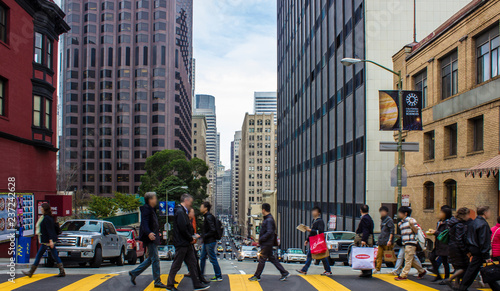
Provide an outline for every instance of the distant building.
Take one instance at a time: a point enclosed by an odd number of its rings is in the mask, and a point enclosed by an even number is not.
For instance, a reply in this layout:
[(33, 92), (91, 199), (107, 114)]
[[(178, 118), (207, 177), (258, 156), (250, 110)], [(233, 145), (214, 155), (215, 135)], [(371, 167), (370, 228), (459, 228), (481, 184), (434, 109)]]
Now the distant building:
[(239, 194), (240, 186), (239, 182), (240, 160), (240, 154), (239, 152), (241, 140), (241, 131), (236, 131), (234, 135), (234, 139), (231, 143), (231, 186), (232, 208), (232, 214), (235, 221), (239, 220), (238, 219), (239, 211)]
[(423, 115), (423, 131), (410, 131), (405, 133), (405, 141), (420, 143), (420, 152), (405, 154), (405, 167), (408, 172), (408, 186), (404, 188), (404, 193), (409, 195), (414, 217), (418, 220), (424, 229), (435, 227), (435, 218), (441, 206), (448, 205), (454, 210), (468, 206), (474, 213), (478, 206), (490, 205), (493, 214), (489, 221), (491, 225), (495, 224), (498, 213), (499, 197), (499, 179), (498, 175), (500, 164), (499, 150), (500, 146), (500, 70), (499, 56), (500, 46), (500, 0), (480, 1), (473, 1), (441, 25), (424, 40), (414, 45), (411, 53), (406, 53), (403, 49), (393, 56), (394, 70), (402, 72), (404, 89), (423, 91), (424, 104)]
[[(284, 217), (280, 233), (283, 248), (301, 246), (306, 236), (296, 231), (296, 226), (301, 223), (310, 224), (312, 206), (316, 204), (322, 207), (325, 222), (331, 215), (337, 215), (337, 230), (355, 230), (359, 221), (360, 206), (367, 203), (374, 213), (384, 203), (394, 203), (394, 189), (390, 184), (390, 173), (394, 166), (394, 153), (379, 152), (380, 141), (394, 141), (393, 132), (379, 132), (379, 113), (378, 90), (394, 88), (395, 80), (393, 75), (371, 64), (361, 63), (346, 68), (340, 61), (346, 57), (372, 60), (390, 68), (393, 53), (413, 40), (414, 15), (416, 14), (416, 31), (419, 38), (426, 36), (437, 26), (471, 0), (448, 0), (390, 1), (384, 0), (290, 1), (278, 0), (277, 5), (278, 49), (277, 63), (278, 79), (278, 202), (279, 212)], [(381, 224), (375, 219), (376, 229)]]
[(276, 125), (274, 122), (274, 114), (246, 114), (245, 116), (241, 132), (241, 139), (239, 153), (240, 166), (239, 167), (239, 193), (238, 197), (239, 215), (238, 224), (242, 226), (242, 235), (256, 235), (250, 233), (252, 221), (248, 217), (252, 205), (258, 205), (262, 204), (262, 191), (275, 191), (276, 187), (275, 170), (276, 172)]
[(192, 120), (192, 157), (196, 157), (203, 160), (208, 164), (209, 160), (207, 150), (206, 140), (207, 136), (207, 126), (206, 117), (202, 115), (193, 115)]
[(145, 173), (144, 168), (146, 158), (163, 149), (176, 149), (184, 151), (187, 158), (191, 158), (192, 72), (192, 0), (174, 1), (136, 1), (62, 0), (62, 6), (71, 29), (62, 42), (61, 60), (62, 80), (62, 132), (60, 164), (63, 168), (78, 168), (81, 173), (71, 190), (80, 189), (96, 194), (112, 195), (115, 191), (126, 193), (137, 193), (141, 184), (140, 177)]
[[(12, 193), (17, 197), (24, 195), (33, 199), (32, 203), (41, 200), (48, 200), (49, 195), (57, 195), (57, 155), (58, 148), (57, 139), (57, 111), (58, 97), (56, 93), (58, 84), (58, 45), (61, 35), (70, 30), (63, 12), (53, 1), (39, 0), (2, 0), (0, 5), (0, 159), (2, 164), (0, 190), (3, 211), (0, 215), (2, 230), (0, 241), (6, 240), (6, 234), (16, 230), (8, 224), (10, 207), (13, 215), (17, 209), (9, 201), (7, 193)], [(25, 236), (33, 236), (30, 255), (36, 254), (36, 246), (34, 234), (34, 227), (38, 213), (38, 209), (35, 204), (24, 208), (24, 213), (32, 216), (21, 220)], [(8, 257), (8, 243), (2, 243), (0, 247), (0, 257)], [(62, 208), (58, 216), (65, 216)], [(24, 204), (19, 209), (23, 211)]]
[(221, 165), (219, 165), (217, 171), (215, 187), (216, 187), (214, 194), (213, 194), (215, 198), (214, 201), (214, 213), (218, 215), (223, 214), (222, 211), (223, 196), (224, 190), (223, 191), (224, 186), (223, 182), (225, 170), (225, 166)]
[(276, 123), (277, 105), (277, 92), (254, 92), (254, 114), (274, 114), (275, 116), (274, 122)]
[(221, 201), (220, 206), (221, 204), (221, 210), (220, 214), (230, 215), (232, 211), (232, 206), (231, 185), (231, 169), (227, 169), (229, 170), (224, 171), (222, 181), (222, 190)]

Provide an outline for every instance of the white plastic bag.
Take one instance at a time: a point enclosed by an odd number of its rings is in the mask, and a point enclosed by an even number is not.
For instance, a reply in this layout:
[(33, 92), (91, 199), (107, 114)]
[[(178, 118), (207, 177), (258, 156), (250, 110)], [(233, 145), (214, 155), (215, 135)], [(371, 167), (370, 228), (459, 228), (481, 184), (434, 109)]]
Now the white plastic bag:
[(369, 247), (352, 247), (351, 254), (352, 269), (359, 270), (370, 270), (375, 269), (375, 261), (377, 254), (377, 248)]

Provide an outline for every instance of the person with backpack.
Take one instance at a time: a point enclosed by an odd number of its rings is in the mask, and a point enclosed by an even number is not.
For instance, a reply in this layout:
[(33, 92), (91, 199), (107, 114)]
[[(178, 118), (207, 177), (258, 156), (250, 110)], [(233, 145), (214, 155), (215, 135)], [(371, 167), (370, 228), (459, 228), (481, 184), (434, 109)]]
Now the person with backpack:
[(418, 247), (418, 243), (417, 235), (419, 231), (419, 227), (416, 220), (411, 217), (412, 209), (406, 206), (403, 206), (398, 209), (398, 216), (401, 220), (399, 224), (403, 246), (404, 246), (405, 264), (402, 273), (395, 278), (395, 280), (400, 281), (406, 281), (408, 274), (412, 267), (416, 268), (418, 272), (418, 276), (417, 279), (422, 279), (426, 273), (425, 269), (424, 269), (414, 261), (414, 258)]
[(290, 273), (284, 269), (284, 267), (280, 264), (273, 251), (273, 247), (278, 245), (277, 237), (276, 232), (276, 224), (274, 219), (270, 212), (272, 207), (267, 203), (263, 203), (262, 205), (263, 223), (262, 221), (259, 237), (259, 243), (261, 247), (261, 251), (259, 259), (258, 266), (254, 275), (248, 279), (251, 281), (260, 281), (262, 273), (264, 269), (266, 261), (269, 260), (278, 270), (281, 274), (280, 281), (285, 281), (290, 275)]
[[(447, 280), (450, 275), (450, 267), (448, 261), (449, 250), (448, 246), (449, 232), (449, 228), (448, 224), (449, 220), (452, 216), (452, 209), (446, 205), (441, 207), (441, 209), (438, 215), (439, 221), (437, 222), (437, 226), (435, 230), (429, 230), (429, 233), (435, 236), (435, 242), (431, 257), (431, 261), (433, 268), (433, 272), (437, 276), (433, 279), (433, 283), (434, 282), (442, 280), (439, 269), (441, 264), (443, 264), (445, 272), (444, 280), (440, 282), (440, 285), (445, 285)], [(440, 259), (438, 263), (438, 258)]]
[(200, 265), (201, 272), (200, 276), (203, 277), (204, 275), (207, 255), (213, 267), (215, 275), (210, 281), (216, 282), (216, 281), (220, 282), (223, 280), (222, 277), (221, 269), (218, 262), (215, 249), (217, 244), (217, 240), (220, 239), (220, 235), (217, 230), (217, 220), (214, 215), (210, 213), (212, 205), (208, 202), (203, 202), (200, 207), (200, 211), (204, 217), (204, 223), (202, 229), (202, 233), (201, 237), (203, 241), (201, 252)]
[[(317, 206), (312, 209), (312, 213), (313, 219), (311, 227), (306, 230), (310, 233), (304, 244), (306, 247), (309, 243), (309, 238), (320, 234), (324, 233), (325, 225), (324, 221), (321, 217), (321, 209)], [(307, 259), (303, 268), (296, 271), (301, 274), (306, 275), (309, 268), (312, 262), (311, 245), (307, 254)], [(329, 262), (327, 258), (320, 259), (323, 264), (325, 272), (321, 275), (328, 276), (332, 275), (331, 268)]]
[(22, 271), (23, 274), (31, 278), (35, 272), (43, 255), (49, 247), (50, 248), (50, 252), (59, 269), (59, 274), (55, 277), (65, 277), (65, 271), (63, 267), (63, 264), (58, 254), (55, 244), (58, 239), (59, 228), (54, 221), (52, 214), (50, 205), (46, 202), (41, 205), (43, 213), (43, 216), (40, 217), (36, 224), (35, 230), (35, 234), (38, 235), (39, 243), (41, 244), (40, 248), (37, 253), (35, 260), (29, 271)]

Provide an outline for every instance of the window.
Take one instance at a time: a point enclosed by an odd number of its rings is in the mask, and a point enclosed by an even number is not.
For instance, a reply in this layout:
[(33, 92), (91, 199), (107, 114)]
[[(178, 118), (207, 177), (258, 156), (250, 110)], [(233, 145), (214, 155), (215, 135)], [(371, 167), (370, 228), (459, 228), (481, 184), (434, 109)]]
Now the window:
[(445, 196), (446, 194), (445, 201), (446, 205), (450, 206), (452, 209), (456, 209), (457, 201), (457, 182), (454, 180), (448, 180), (444, 182), (445, 186)]
[(45, 98), (41, 96), (35, 95), (33, 105), (33, 126), (42, 128), (49, 129), (51, 128), (51, 100)]
[(429, 182), (424, 183), (424, 209), (429, 210), (434, 209), (434, 183), (429, 181)]
[(498, 23), (493, 28), (484, 33), (476, 39), (477, 53), (477, 82), (480, 83), (484, 82), (494, 77), (499, 75), (499, 60), (500, 60), (499, 56), (500, 38), (499, 34)]
[(7, 8), (4, 6), (0, 4), (0, 41), (7, 42)]
[(6, 80), (0, 78), (0, 116), (6, 116), (5, 107), (6, 88)]
[(457, 154), (457, 125), (456, 123), (445, 127), (445, 148), (446, 152), (445, 153), (446, 156), (456, 156)]
[(472, 135), (470, 138), (470, 143), (469, 152), (474, 152), (481, 151), (483, 150), (484, 136), (484, 120), (483, 116), (480, 116), (469, 120), (468, 125), (469, 123), (469, 131)]
[(424, 133), (424, 160), (433, 160), (435, 157), (435, 131), (432, 131)]
[(35, 32), (35, 44), (34, 57), (34, 61), (39, 64), (42, 64), (43, 45), (43, 36), (41, 33)]
[(445, 99), (449, 97), (458, 93), (458, 52), (456, 51), (441, 60), (442, 76), (442, 99)]
[(420, 91), (422, 91), (423, 104), (421, 105), (425, 108), (427, 105), (428, 100), (427, 99), (427, 88), (428, 90), (427, 83), (427, 70), (424, 70), (424, 71), (418, 74), (414, 77), (415, 90)]

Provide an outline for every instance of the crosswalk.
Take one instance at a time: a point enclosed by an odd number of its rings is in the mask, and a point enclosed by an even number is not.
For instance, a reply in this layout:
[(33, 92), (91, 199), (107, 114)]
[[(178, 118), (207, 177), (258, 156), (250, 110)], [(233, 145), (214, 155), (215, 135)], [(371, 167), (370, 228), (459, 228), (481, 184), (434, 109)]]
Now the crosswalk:
[[(212, 282), (210, 290), (224, 291), (340, 291), (359, 290), (363, 291), (373, 290), (390, 291), (395, 290), (423, 291), (446, 290), (447, 286), (442, 286), (431, 282), (432, 276), (420, 280), (412, 279), (405, 281), (395, 281), (393, 275), (387, 274), (376, 274), (371, 279), (361, 278), (353, 275), (347, 276), (332, 276), (310, 275), (290, 276), (288, 280), (284, 282), (278, 280), (279, 276), (262, 276), (261, 282), (252, 282), (247, 279), (252, 275), (231, 274), (223, 276), (223, 282)], [(129, 281), (129, 277), (126, 273), (116, 274), (68, 275), (63, 278), (58, 278), (53, 274), (42, 274), (35, 274), (32, 278), (24, 277), (16, 278), (15, 283), (7, 282), (8, 276), (0, 273), (0, 291), (23, 291), (38, 290), (81, 291), (109, 291), (113, 290), (124, 291), (158, 291), (163, 290), (154, 287), (150, 272), (136, 278), (137, 286), (133, 286)], [(180, 290), (192, 290), (191, 279), (178, 274), (175, 279), (179, 283), (176, 287)], [(161, 275), (162, 282), (167, 283), (168, 275)], [(490, 289), (474, 289), (469, 290), (492, 290)]]

